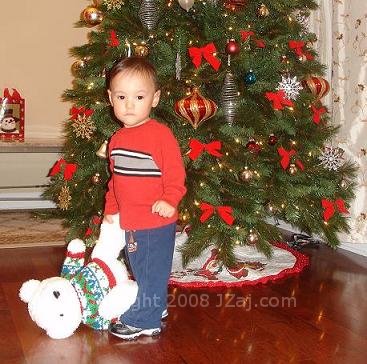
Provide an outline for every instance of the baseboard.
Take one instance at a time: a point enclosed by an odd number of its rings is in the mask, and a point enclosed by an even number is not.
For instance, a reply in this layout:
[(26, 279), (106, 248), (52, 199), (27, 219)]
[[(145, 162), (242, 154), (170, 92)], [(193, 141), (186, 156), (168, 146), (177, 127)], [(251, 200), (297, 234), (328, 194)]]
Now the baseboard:
[(30, 191), (20, 192), (16, 190), (14, 191), (9, 191), (9, 190), (2, 192), (0, 189), (0, 210), (22, 210), (43, 209), (56, 208), (56, 204), (52, 201), (46, 200), (42, 197), (42, 190), (34, 191)]
[(346, 250), (353, 253), (367, 257), (367, 243), (340, 243), (342, 244), (338, 247), (341, 249)]

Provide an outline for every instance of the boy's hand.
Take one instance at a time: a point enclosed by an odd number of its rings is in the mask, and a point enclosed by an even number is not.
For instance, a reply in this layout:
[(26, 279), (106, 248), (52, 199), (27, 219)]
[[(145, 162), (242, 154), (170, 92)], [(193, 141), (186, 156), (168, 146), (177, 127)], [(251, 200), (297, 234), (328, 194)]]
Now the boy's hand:
[(176, 210), (177, 209), (165, 201), (163, 200), (159, 200), (155, 202), (152, 207), (152, 213), (157, 213), (162, 217), (170, 218), (171, 217), (175, 214)]
[(104, 222), (106, 222), (110, 224), (113, 224), (113, 218), (112, 216), (114, 215), (104, 215), (103, 223)]

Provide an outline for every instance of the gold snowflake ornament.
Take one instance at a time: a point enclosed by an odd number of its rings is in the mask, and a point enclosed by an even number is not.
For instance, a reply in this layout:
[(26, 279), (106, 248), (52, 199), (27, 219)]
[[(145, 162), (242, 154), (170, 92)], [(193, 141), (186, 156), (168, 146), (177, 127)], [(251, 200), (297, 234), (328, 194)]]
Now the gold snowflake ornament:
[(108, 10), (117, 10), (121, 9), (122, 5), (124, 5), (124, 1), (122, 0), (105, 0), (103, 1), (104, 5), (106, 5)]
[(72, 198), (71, 197), (69, 187), (65, 185), (65, 186), (62, 187), (60, 193), (58, 197), (58, 205), (60, 209), (64, 210), (68, 210), (68, 207), (69, 209), (71, 203), (70, 202)]
[(89, 140), (92, 137), (93, 133), (96, 129), (96, 128), (91, 118), (91, 116), (87, 116), (83, 114), (79, 114), (77, 118), (78, 119), (76, 119), (72, 121), (72, 126), (77, 137), (85, 138)]

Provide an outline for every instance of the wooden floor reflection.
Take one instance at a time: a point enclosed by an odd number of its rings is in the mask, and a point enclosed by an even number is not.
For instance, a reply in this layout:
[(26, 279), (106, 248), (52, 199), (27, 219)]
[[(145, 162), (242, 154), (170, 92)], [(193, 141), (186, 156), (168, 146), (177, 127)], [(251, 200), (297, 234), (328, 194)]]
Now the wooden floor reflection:
[(367, 354), (367, 259), (341, 250), (335, 251), (325, 247), (303, 251), (311, 258), (311, 266), (299, 275), (264, 285), (231, 289), (192, 290), (175, 288), (170, 290), (169, 303), (169, 317), (159, 338), (142, 338), (132, 342), (121, 341), (105, 332), (97, 332), (83, 326), (70, 338), (62, 340), (51, 340), (30, 320), (25, 304), (18, 299), (18, 290), (22, 282), (31, 278), (43, 279), (57, 274), (64, 255), (64, 248), (55, 247), (51, 248), (0, 249), (0, 363), (66, 363), (70, 364), (99, 363), (111, 364), (116, 363), (253, 363), (365, 363)]

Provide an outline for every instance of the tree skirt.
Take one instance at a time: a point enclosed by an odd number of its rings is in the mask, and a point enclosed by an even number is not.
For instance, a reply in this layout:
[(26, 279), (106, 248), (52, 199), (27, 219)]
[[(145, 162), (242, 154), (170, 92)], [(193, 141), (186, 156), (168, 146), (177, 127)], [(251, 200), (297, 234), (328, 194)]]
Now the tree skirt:
[(183, 268), (179, 248), (187, 239), (186, 233), (181, 233), (176, 235), (176, 247), (173, 259), (172, 271), (169, 284), (173, 286), (196, 287), (228, 287), (250, 285), (254, 285), (260, 283), (264, 283), (282, 278), (301, 272), (309, 263), (308, 257), (301, 253), (290, 248), (284, 243), (273, 243), (273, 255), (270, 260), (254, 247), (250, 246), (237, 246), (235, 249), (236, 265), (230, 269), (226, 268), (217, 258), (218, 250), (212, 247), (206, 249), (201, 256), (192, 262), (185, 268)]

